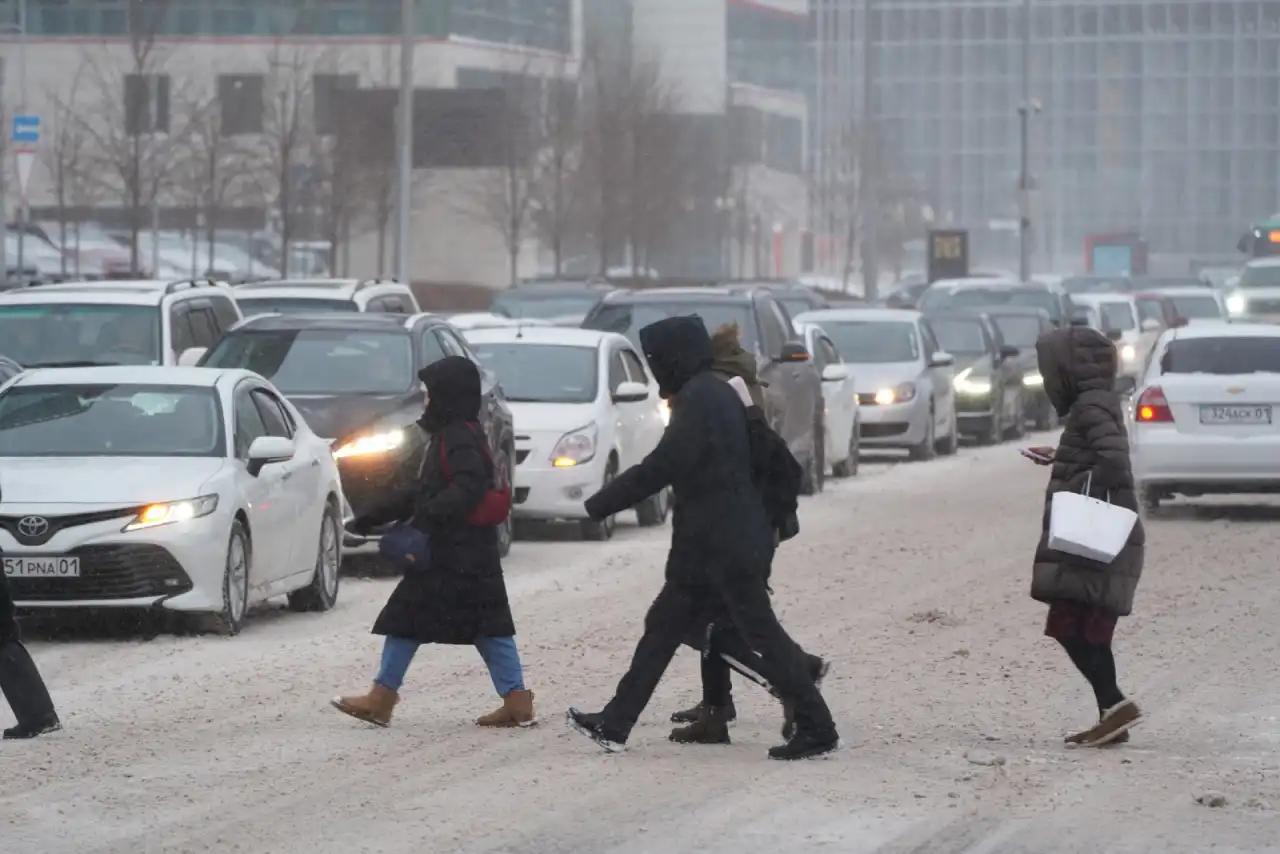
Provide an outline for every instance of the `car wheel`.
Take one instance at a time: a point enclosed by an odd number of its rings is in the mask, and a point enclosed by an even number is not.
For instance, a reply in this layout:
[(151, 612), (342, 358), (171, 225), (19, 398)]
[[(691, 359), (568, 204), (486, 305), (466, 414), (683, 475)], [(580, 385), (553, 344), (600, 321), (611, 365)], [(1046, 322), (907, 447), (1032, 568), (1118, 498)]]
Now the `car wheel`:
[(222, 586), (222, 610), (212, 616), (211, 627), (217, 633), (230, 636), (238, 634), (242, 628), (248, 608), (249, 574), (252, 558), (251, 544), (247, 531), (238, 519), (233, 522), (229, 539)]
[[(612, 538), (616, 525), (616, 516), (611, 516), (601, 520), (583, 520), (580, 524), (583, 539), (593, 541), (606, 541)], [(617, 475), (617, 461), (612, 456), (608, 462), (602, 483), (601, 488), (607, 486)]]
[[(514, 521), (510, 513), (507, 518), (497, 526), (498, 547), (500, 556), (505, 558), (510, 552), (514, 539)], [(511, 462), (513, 451), (508, 447), (502, 456), (499, 468), (499, 475), (508, 486), (514, 491), (512, 473), (513, 469)]]
[(859, 465), (858, 425), (855, 423), (851, 432), (847, 458), (832, 465), (832, 470), (833, 477), (843, 478), (856, 476)]
[(307, 586), (288, 594), (288, 604), (290, 609), (296, 612), (321, 612), (330, 610), (335, 605), (338, 595), (342, 554), (340, 527), (337, 508), (330, 502), (326, 504), (320, 531), (317, 557), (313, 577)]
[(663, 489), (636, 507), (638, 523), (641, 527), (654, 527), (662, 525), (668, 516), (670, 505), (670, 489)]
[(1146, 515), (1155, 515), (1159, 510), (1162, 497), (1161, 493), (1153, 488), (1141, 484), (1138, 489), (1140, 506)]
[(957, 453), (959, 445), (958, 417), (953, 410), (950, 422), (950, 428), (947, 437), (939, 442), (938, 450), (941, 455), (950, 456)]
[(928, 414), (924, 439), (918, 444), (909, 449), (909, 459), (916, 461), (923, 461), (933, 459), (937, 453), (935, 417), (935, 410), (931, 407)]

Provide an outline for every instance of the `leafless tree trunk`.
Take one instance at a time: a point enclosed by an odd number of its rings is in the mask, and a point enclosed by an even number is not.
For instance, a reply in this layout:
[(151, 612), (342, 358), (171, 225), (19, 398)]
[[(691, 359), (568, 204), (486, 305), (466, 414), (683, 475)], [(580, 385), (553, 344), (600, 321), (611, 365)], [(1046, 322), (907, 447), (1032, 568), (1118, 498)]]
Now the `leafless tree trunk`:
[(549, 244), (552, 254), (554, 275), (561, 275), (566, 241), (579, 216), (583, 143), (580, 131), (577, 84), (566, 76), (562, 62), (553, 78), (546, 81), (537, 130), (539, 149), (534, 179), (531, 185), (533, 223), (543, 241)]

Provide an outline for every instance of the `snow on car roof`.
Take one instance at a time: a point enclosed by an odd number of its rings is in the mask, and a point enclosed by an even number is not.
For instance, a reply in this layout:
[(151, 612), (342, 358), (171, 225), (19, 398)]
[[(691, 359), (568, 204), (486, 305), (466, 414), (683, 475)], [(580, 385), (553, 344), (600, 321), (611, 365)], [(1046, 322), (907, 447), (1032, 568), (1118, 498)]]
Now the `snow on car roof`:
[(543, 326), (508, 326), (463, 330), (464, 336), (469, 343), (477, 344), (488, 343), (522, 343), (536, 345), (554, 345), (595, 347), (610, 341), (629, 344), (625, 336), (613, 332), (567, 327)]
[(33, 368), (19, 378), (19, 384), (26, 386), (41, 385), (111, 384), (213, 386), (224, 376), (233, 375), (251, 376), (252, 372), (236, 369), (135, 365), (127, 366), (104, 366), (69, 368)]
[(824, 321), (913, 321), (921, 316), (921, 312), (911, 309), (895, 309), (875, 307), (860, 307), (858, 308), (840, 308), (822, 309), (800, 313), (793, 318), (793, 322), (812, 322), (820, 324)]
[(1205, 321), (1169, 330), (1170, 338), (1178, 340), (1229, 337), (1271, 337), (1280, 338), (1280, 325), (1265, 323), (1241, 322), (1222, 320), (1205, 320)]

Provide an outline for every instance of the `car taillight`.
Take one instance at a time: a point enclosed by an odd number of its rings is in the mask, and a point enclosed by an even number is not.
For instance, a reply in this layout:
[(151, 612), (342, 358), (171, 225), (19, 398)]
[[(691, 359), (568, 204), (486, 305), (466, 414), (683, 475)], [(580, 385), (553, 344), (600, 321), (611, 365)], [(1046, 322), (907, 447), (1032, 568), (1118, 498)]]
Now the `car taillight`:
[(1142, 392), (1136, 404), (1136, 420), (1141, 423), (1171, 423), (1175, 420), (1162, 389), (1158, 386), (1153, 386)]

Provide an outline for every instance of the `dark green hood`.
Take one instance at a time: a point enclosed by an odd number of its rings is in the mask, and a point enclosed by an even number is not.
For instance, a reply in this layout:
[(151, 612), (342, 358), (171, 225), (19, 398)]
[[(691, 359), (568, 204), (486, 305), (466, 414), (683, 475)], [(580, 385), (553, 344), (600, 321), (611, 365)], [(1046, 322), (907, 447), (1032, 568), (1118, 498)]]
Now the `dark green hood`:
[(711, 337), (712, 357), (712, 370), (726, 380), (736, 377), (743, 379), (754, 404), (763, 408), (764, 404), (764, 384), (758, 379), (756, 356), (743, 348), (740, 341), (740, 334), (737, 324), (732, 322), (721, 325)]

